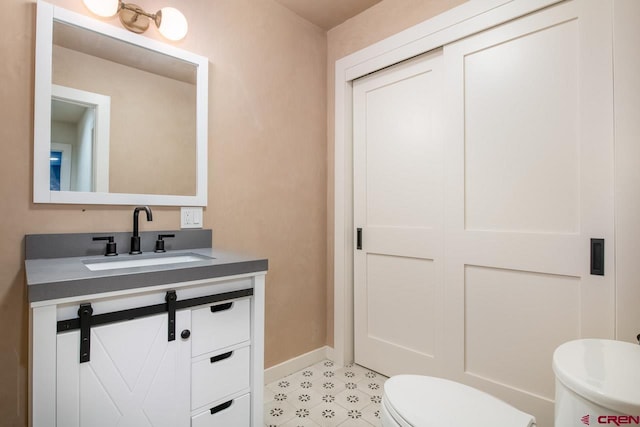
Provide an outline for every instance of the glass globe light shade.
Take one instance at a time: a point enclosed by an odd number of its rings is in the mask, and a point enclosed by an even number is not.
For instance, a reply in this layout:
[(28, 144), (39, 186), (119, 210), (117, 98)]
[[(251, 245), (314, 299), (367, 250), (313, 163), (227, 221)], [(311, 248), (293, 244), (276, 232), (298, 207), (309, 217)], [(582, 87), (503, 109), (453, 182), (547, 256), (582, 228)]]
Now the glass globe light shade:
[(83, 0), (86, 7), (93, 13), (99, 16), (104, 17), (110, 17), (116, 15), (119, 7), (119, 0)]
[(176, 41), (183, 39), (186, 35), (188, 30), (188, 24), (184, 15), (177, 9), (170, 7), (165, 7), (161, 9), (161, 21), (159, 27), (160, 33), (169, 40)]

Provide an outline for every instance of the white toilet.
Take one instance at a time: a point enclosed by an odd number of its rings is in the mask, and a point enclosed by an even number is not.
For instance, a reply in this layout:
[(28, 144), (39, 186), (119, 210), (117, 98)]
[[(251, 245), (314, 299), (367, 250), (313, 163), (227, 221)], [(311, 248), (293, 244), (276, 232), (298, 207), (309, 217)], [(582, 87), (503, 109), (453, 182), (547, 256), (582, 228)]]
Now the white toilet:
[(398, 375), (391, 378), (385, 382), (380, 415), (383, 427), (528, 427), (535, 426), (535, 418), (486, 393), (459, 383), (439, 378), (415, 375)]
[(556, 376), (555, 427), (607, 424), (612, 425), (621, 425), (625, 424), (640, 425), (640, 346), (626, 342), (598, 339), (582, 339), (564, 343), (555, 350), (553, 357), (553, 368)]

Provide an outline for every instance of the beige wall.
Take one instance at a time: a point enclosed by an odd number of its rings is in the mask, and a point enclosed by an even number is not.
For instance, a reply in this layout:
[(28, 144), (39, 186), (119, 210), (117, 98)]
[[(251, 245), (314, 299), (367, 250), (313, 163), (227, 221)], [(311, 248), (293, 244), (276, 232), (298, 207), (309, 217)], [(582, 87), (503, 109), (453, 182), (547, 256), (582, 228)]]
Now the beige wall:
[(337, 60), (406, 29), (465, 2), (465, 0), (384, 0), (353, 18), (327, 32), (327, 135), (327, 210), (328, 214), (327, 233), (327, 341), (328, 345), (333, 346), (333, 322), (334, 318), (333, 305), (333, 259), (334, 229), (333, 225), (334, 197), (333, 163), (334, 159), (334, 118), (335, 64)]
[[(270, 270), (267, 279), (266, 312), (266, 367), (325, 345), (326, 334), (326, 34), (274, 2), (263, 0), (165, 0), (161, 6), (175, 6), (183, 11), (189, 20), (190, 34), (178, 46), (210, 58), (209, 149), (209, 203), (204, 216), (205, 227), (213, 227), (215, 243), (224, 248), (260, 254), (269, 258)], [(0, 346), (0, 424), (4, 426), (27, 426), (28, 310), (23, 267), (23, 234), (58, 232), (131, 231), (132, 206), (33, 205), (32, 200), (32, 145), (35, 5), (32, 0), (10, 0), (4, 2), (0, 22), (3, 33), (0, 39), (0, 140), (3, 148), (0, 187), (0, 324), (4, 327)], [(154, 207), (154, 222), (141, 221), (142, 230), (179, 228), (179, 208)], [(81, 0), (54, 0), (56, 4), (85, 13)], [(158, 2), (141, 0), (135, 3), (149, 9)]]

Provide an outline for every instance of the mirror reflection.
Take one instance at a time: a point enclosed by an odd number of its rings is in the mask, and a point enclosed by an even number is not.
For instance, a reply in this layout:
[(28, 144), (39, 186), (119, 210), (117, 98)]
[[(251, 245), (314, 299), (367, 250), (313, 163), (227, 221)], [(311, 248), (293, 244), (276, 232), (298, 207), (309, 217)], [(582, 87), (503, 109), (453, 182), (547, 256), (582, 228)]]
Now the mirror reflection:
[(110, 97), (53, 84), (52, 89), (51, 115), (50, 191), (74, 191), (109, 192), (109, 140), (110, 118)]
[(83, 29), (55, 21), (53, 33), (50, 186), (51, 191), (71, 191), (194, 196), (196, 192), (196, 66), (172, 57)]
[[(95, 124), (95, 109), (89, 106), (78, 105), (60, 100), (53, 99), (52, 102), (50, 187), (51, 191), (96, 191), (95, 182), (92, 171), (94, 167), (93, 158)], [(70, 176), (73, 168), (73, 182)]]

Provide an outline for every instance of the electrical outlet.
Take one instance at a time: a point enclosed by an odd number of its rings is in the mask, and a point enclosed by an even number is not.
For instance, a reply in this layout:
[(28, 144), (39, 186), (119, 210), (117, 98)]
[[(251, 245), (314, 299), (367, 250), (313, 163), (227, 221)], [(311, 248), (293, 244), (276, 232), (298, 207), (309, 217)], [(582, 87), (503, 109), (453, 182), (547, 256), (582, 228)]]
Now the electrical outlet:
[(202, 207), (181, 207), (181, 228), (203, 228), (203, 211)]

